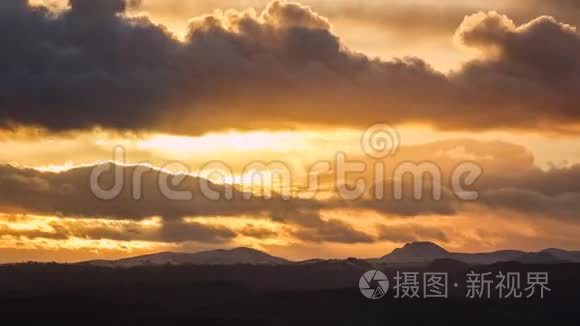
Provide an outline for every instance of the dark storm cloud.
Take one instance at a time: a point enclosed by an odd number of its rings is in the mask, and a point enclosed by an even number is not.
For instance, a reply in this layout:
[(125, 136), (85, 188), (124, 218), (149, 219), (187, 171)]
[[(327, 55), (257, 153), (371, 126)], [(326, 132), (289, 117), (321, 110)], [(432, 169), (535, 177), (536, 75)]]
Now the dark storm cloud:
[[(1, 103), (0, 116), (5, 124), (13, 123), (37, 124), (54, 129), (66, 129), (85, 128), (100, 124), (115, 128), (135, 128), (146, 126), (156, 108), (164, 102), (160, 100), (169, 87), (159, 87), (169, 79), (163, 75), (171, 75), (169, 61), (177, 45), (165, 31), (144, 20), (122, 18), (116, 14), (124, 11), (125, 3), (119, 0), (94, 1), (84, 0), (71, 1), (71, 9), (59, 15), (54, 14), (41, 7), (29, 8), (22, 10), (0, 10), (0, 32), (3, 41), (10, 45), (0, 55), (0, 68), (2, 75), (0, 82)], [(150, 94), (145, 97), (139, 94)]]
[(131, 18), (122, 14), (127, 5), (121, 0), (72, 0), (70, 9), (58, 14), (52, 13), (44, 8), (23, 6), (21, 1), (12, 0), (0, 9), (0, 36), (7, 45), (0, 54), (0, 122), (6, 126), (36, 125), (55, 130), (83, 129), (98, 126), (119, 129), (144, 129), (183, 133), (195, 133), (223, 129), (286, 128), (301, 124), (362, 127), (378, 121), (388, 120), (393, 123), (424, 122), (447, 129), (491, 128), (544, 129), (563, 132), (576, 128), (580, 115), (577, 107), (580, 64), (574, 58), (580, 56), (579, 35), (570, 27), (548, 18), (541, 18), (519, 27), (497, 14), (480, 14), (466, 19), (457, 32), (457, 38), (467, 46), (483, 50), (484, 58), (467, 64), (463, 69), (448, 76), (436, 72), (418, 58), (389, 61), (374, 60), (346, 49), (331, 31), (327, 20), (301, 5), (286, 3), (273, 3), (260, 14), (229, 12), (223, 17), (211, 16), (197, 17), (191, 23), (189, 34), (184, 42), (178, 41), (161, 26), (155, 25), (145, 18)]

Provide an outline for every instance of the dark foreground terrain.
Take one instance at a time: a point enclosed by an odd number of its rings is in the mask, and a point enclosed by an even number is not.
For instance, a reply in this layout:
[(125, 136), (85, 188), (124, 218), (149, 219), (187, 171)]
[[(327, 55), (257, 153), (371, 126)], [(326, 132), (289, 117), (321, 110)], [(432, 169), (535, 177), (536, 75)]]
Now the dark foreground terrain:
[[(60, 320), (86, 322), (105, 320), (183, 320), (196, 321), (198, 325), (298, 325), (409, 325), (545, 325), (580, 325), (580, 264), (525, 265), (518, 263), (504, 263), (485, 266), (471, 266), (451, 260), (440, 260), (423, 267), (386, 265), (372, 266), (366, 261), (345, 260), (276, 266), (165, 266), (116, 269), (82, 265), (35, 264), (8, 265), (0, 267), (0, 313), (4, 321), (15, 320)], [(385, 272), (393, 285), (395, 271), (449, 272), (449, 299), (395, 299), (392, 287), (382, 299), (372, 300), (364, 298), (358, 288), (359, 279), (364, 272), (376, 268)], [(466, 274), (470, 272), (521, 272), (523, 279), (528, 271), (549, 272), (549, 289), (545, 298), (517, 299), (466, 299)]]

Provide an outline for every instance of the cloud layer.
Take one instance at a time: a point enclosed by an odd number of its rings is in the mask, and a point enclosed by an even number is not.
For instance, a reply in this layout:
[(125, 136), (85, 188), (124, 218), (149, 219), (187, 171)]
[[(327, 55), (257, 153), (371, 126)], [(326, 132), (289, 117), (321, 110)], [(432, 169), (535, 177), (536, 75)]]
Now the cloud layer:
[[(122, 173), (123, 187), (119, 196), (111, 200), (98, 199), (91, 191), (90, 175), (95, 166), (80, 167), (58, 173), (41, 171), (8, 165), (0, 166), (0, 213), (29, 214), (59, 217), (67, 221), (53, 224), (59, 228), (48, 234), (45, 229), (30, 230), (24, 233), (5, 227), (0, 230), (0, 234), (29, 237), (63, 238), (74, 236), (111, 239), (121, 241), (156, 241), (176, 243), (191, 241), (210, 243), (228, 242), (238, 236), (265, 239), (277, 238), (283, 233), (297, 240), (309, 242), (359, 243), (373, 243), (377, 241), (403, 241), (400, 239), (422, 239), (445, 241), (449, 239), (445, 232), (436, 228), (412, 224), (376, 228), (375, 233), (361, 227), (357, 217), (350, 217), (352, 211), (381, 216), (385, 219), (411, 220), (427, 216), (451, 219), (488, 213), (508, 219), (512, 216), (523, 216), (530, 221), (550, 221), (578, 226), (580, 195), (580, 164), (544, 170), (535, 166), (533, 156), (523, 147), (507, 143), (454, 140), (401, 148), (398, 160), (420, 162), (422, 156), (434, 159), (441, 171), (444, 191), (442, 200), (434, 200), (427, 186), (422, 200), (415, 200), (410, 196), (413, 186), (405, 183), (405, 196), (401, 201), (391, 196), (393, 170), (397, 165), (392, 161), (386, 161), (386, 192), (383, 200), (369, 197), (353, 200), (347, 200), (332, 196), (327, 199), (271, 198), (255, 195), (247, 200), (240, 188), (209, 183), (210, 190), (220, 194), (221, 200), (212, 200), (201, 192), (205, 180), (190, 176), (183, 177), (146, 166), (138, 165), (116, 166)], [(479, 201), (462, 202), (450, 191), (449, 176), (456, 164), (468, 160), (477, 161), (485, 172), (471, 188), (479, 192)], [(248, 224), (234, 230), (225, 225), (204, 223), (208, 218), (223, 218), (265, 221), (278, 225), (280, 230)], [(191, 191), (193, 198), (185, 200), (169, 199), (160, 187), (160, 183), (167, 184), (172, 191)], [(102, 189), (112, 189), (114, 182), (113, 163), (102, 165), (111, 168), (98, 179)], [(139, 223), (158, 216), (160, 229), (155, 232), (144, 231)], [(333, 189), (335, 176), (323, 178), (322, 189)], [(355, 174), (353, 180), (364, 178), (369, 185), (374, 179), (369, 175)], [(135, 188), (134, 176), (140, 177), (142, 186)], [(140, 200), (133, 197), (136, 189), (141, 191)], [(225, 200), (225, 194), (231, 190), (232, 200)]]
[(186, 41), (178, 41), (162, 26), (155, 25), (144, 17), (129, 17), (123, 14), (127, 5), (121, 0), (92, 1), (72, 0), (70, 9), (55, 14), (42, 7), (29, 7), (21, 0), (11, 0), (0, 7), (0, 36), (10, 45), (0, 55), (0, 121), (4, 126), (35, 125), (54, 130), (84, 129), (98, 126), (115, 129), (158, 130), (176, 133), (198, 133), (222, 129), (292, 128), (298, 125), (314, 125), (362, 127), (385, 119), (393, 123), (420, 122), (447, 129), (490, 128), (539, 129), (561, 132), (576, 132), (580, 113), (577, 107), (578, 99), (580, 40), (575, 28), (543, 16), (519, 27), (506, 17), (493, 12), (481, 13), (466, 18), (456, 32), (456, 38), (464, 45), (482, 51), (481, 59), (467, 63), (461, 70), (445, 75), (433, 70), (421, 59), (413, 58), (391, 61), (380, 61), (348, 50), (333, 33), (328, 20), (303, 5), (274, 1), (262, 13), (229, 11), (224, 14), (193, 18)]

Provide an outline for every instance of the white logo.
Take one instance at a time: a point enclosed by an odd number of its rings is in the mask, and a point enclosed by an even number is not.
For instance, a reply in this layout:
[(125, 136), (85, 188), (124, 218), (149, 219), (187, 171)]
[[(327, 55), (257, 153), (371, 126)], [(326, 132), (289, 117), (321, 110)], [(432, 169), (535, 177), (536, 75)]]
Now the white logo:
[[(385, 296), (388, 290), (389, 286), (389, 282), (387, 276), (383, 272), (375, 270), (371, 270), (364, 273), (361, 277), (359, 281), (359, 287), (362, 294), (367, 298), (372, 300), (376, 300), (381, 298)], [(371, 288), (371, 282), (375, 280), (378, 285), (374, 288)]]

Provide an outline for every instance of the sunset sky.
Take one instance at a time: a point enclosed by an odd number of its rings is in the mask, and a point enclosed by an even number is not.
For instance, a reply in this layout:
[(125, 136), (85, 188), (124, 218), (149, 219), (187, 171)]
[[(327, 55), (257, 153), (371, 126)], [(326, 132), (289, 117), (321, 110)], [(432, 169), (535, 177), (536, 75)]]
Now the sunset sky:
[[(0, 262), (41, 261), (75, 261), (126, 257), (162, 251), (189, 251), (246, 246), (291, 259), (381, 256), (410, 241), (432, 241), (452, 251), (472, 252), (505, 249), (538, 250), (551, 247), (580, 250), (580, 36), (575, 26), (580, 25), (580, 4), (574, 0), (405, 0), (303, 0), (296, 2), (249, 0), (30, 0), (1, 0), (0, 13), (0, 133)], [(475, 162), (484, 172), (473, 186), (480, 199), (464, 203), (446, 192), (442, 200), (339, 200), (332, 191), (336, 186), (334, 160), (338, 152), (370, 166), (380, 161), (386, 165), (386, 180), (400, 162), (436, 162), (446, 181), (455, 167), (464, 162)], [(293, 188), (306, 185), (312, 164), (329, 160), (332, 168), (319, 174), (321, 192), (314, 198), (266, 199), (258, 188), (253, 200), (210, 201), (197, 197), (187, 202), (162, 199), (154, 179), (162, 174), (186, 173), (186, 186), (204, 176), (199, 172), (208, 162), (220, 162), (231, 168), (233, 176), (218, 183), (219, 188), (233, 185), (237, 193), (252, 181), (246, 168), (252, 162), (282, 162), (290, 168)], [(145, 176), (142, 200), (133, 200), (128, 186), (120, 197), (106, 202), (90, 194), (90, 169), (112, 159), (128, 176), (140, 165), (153, 170)], [(368, 157), (360, 146), (366, 127), (385, 122), (395, 129), (399, 147), (386, 158)], [(126, 151), (122, 162), (112, 154), (119, 145)], [(360, 178), (372, 183), (369, 173), (361, 173), (344, 182)]]

